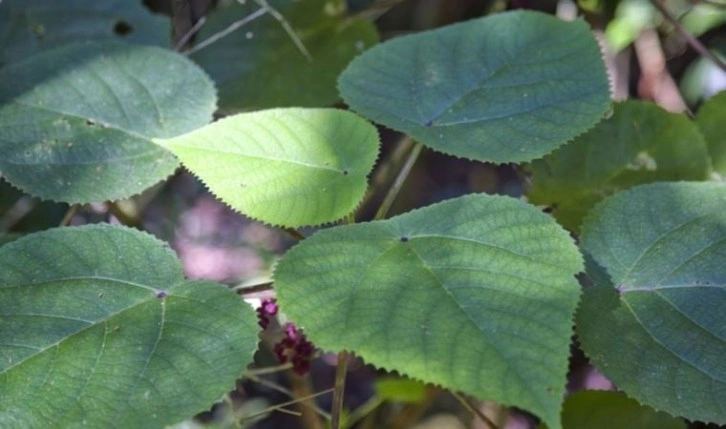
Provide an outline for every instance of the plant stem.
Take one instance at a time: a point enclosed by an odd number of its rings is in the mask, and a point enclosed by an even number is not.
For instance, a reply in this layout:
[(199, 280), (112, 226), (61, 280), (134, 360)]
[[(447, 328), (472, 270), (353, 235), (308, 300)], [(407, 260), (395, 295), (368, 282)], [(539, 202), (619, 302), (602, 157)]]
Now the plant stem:
[(273, 282), (267, 282), (258, 284), (246, 286), (239, 286), (232, 288), (236, 293), (240, 295), (246, 295), (265, 291), (272, 290)]
[(109, 202), (107, 205), (109, 212), (114, 216), (124, 225), (136, 228), (141, 228), (141, 221), (137, 216), (131, 215), (124, 210), (119, 206), (117, 202)]
[[(247, 372), (245, 377), (254, 382), (284, 394), (292, 398), (296, 398), (293, 402), (300, 403), (305, 406), (308, 406), (322, 417), (326, 419), (330, 419), (330, 414), (320, 408), (312, 401), (301, 401), (302, 398), (297, 398), (295, 394), (293, 392), (278, 384), (260, 377), (252, 373)], [(324, 391), (313, 394), (311, 397), (319, 396), (333, 391), (330, 389)]]
[(340, 429), (340, 420), (342, 413), (344, 398), (345, 381), (347, 372), (348, 352), (342, 351), (337, 356), (337, 360), (335, 382), (332, 401), (331, 418), (331, 429)]
[(197, 44), (193, 47), (183, 52), (184, 55), (189, 55), (206, 47), (227, 36), (238, 29), (260, 17), (266, 14), (267, 10), (263, 8), (260, 8), (246, 17), (235, 22), (230, 25), (225, 29), (213, 35)]
[(660, 0), (650, 0), (651, 4), (663, 15), (665, 19), (671, 23), (678, 32), (687, 42), (690, 46), (700, 54), (711, 61), (723, 71), (726, 72), (726, 64), (701, 43), (698, 39), (685, 29), (675, 16), (670, 12)]
[(326, 429), (320, 417), (314, 412), (310, 412), (318, 408), (313, 399), (314, 393), (312, 390), (309, 377), (303, 377), (290, 373), (291, 379), (293, 397), (298, 398), (309, 398), (298, 401), (298, 409), (302, 414), (301, 418), (303, 428), (308, 429)]
[(367, 191), (365, 197), (359, 206), (359, 210), (367, 205), (372, 198), (376, 195), (379, 190), (387, 186), (394, 178), (396, 172), (399, 171), (409, 153), (410, 153), (414, 145), (414, 141), (407, 135), (403, 135), (405, 136), (396, 143), (394, 148), (384, 161), (383, 160), (376, 170), (371, 180), (371, 185)]
[(395, 179), (374, 217), (374, 220), (379, 220), (385, 218), (389, 210), (399, 193), (412, 168), (419, 156), (423, 146), (417, 142), (409, 154), (404, 164)]
[(73, 217), (76, 213), (77, 212), (79, 207), (81, 207), (77, 204), (72, 204), (69, 208), (65, 214), (59, 225), (60, 226), (68, 226), (70, 223)]
[(37, 201), (28, 196), (22, 196), (6, 211), (0, 219), (0, 231), (8, 231), (24, 217), (34, 209)]
[(497, 425), (490, 419), (477, 407), (470, 404), (468, 400), (459, 394), (454, 392), (450, 392), (452, 396), (456, 399), (470, 412), (476, 416), (488, 427), (492, 429), (497, 429)]
[(293, 228), (282, 228), (284, 232), (296, 240), (301, 241), (299, 240), (304, 240), (306, 237), (301, 233), (297, 230)]

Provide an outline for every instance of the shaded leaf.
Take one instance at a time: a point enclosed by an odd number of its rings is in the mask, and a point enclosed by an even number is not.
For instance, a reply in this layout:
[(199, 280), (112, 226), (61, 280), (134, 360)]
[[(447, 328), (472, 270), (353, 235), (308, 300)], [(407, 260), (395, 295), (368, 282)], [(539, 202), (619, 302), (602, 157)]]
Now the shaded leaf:
[(638, 401), (669, 413), (695, 420), (726, 424), (726, 311), (726, 267), (724, 263), (726, 255), (726, 186), (719, 183), (685, 183), (643, 185), (608, 198), (593, 209), (583, 225), (582, 246), (609, 274), (615, 286), (601, 285), (587, 289), (577, 317), (578, 334), (584, 349), (595, 365), (622, 390)]
[(167, 140), (157, 140), (158, 144), (169, 149), (224, 202), (247, 216), (270, 224), (295, 227), (333, 222), (352, 212), (361, 200), (366, 190), (367, 177), (377, 157), (379, 141), (376, 129), (365, 120), (350, 112), (333, 109), (315, 109), (285, 108), (241, 114), (223, 119), (191, 133)]
[[(300, 47), (278, 20), (267, 13), (191, 56), (212, 76), (220, 89), (220, 108), (232, 110), (293, 106), (310, 107), (325, 107), (340, 100), (335, 83), (338, 75), (355, 55), (378, 42), (378, 35), (374, 25), (367, 20), (345, 16), (343, 0), (268, 0), (269, 4), (282, 15), (292, 28), (297, 39), (305, 48)], [(196, 40), (203, 41), (259, 10), (259, 4), (253, 0), (243, 4), (233, 3), (212, 13)]]
[(377, 122), (410, 135), (426, 146), (448, 154), (485, 161), (502, 162), (526, 161), (541, 157), (594, 125), (605, 114), (610, 102), (607, 77), (598, 46), (585, 21), (565, 22), (543, 13), (519, 11), (499, 14), (413, 35), (396, 38), (373, 48), (356, 58), (340, 76), (339, 85), (344, 100), (356, 111)]
[(92, 40), (116, 39), (134, 43), (164, 46), (169, 44), (170, 23), (168, 18), (153, 14), (145, 8), (140, 0), (95, 0), (91, 2), (87, 0), (3, 0), (0, 9), (0, 67), (31, 57), (43, 51), (71, 43)]
[(708, 150), (715, 170), (722, 176), (726, 176), (726, 132), (724, 132), (726, 121), (726, 90), (708, 99), (699, 110), (696, 121), (708, 145)]
[(582, 267), (581, 257), (569, 236), (549, 216), (520, 201), (500, 196), (472, 195), (450, 200), (383, 221), (336, 227), (316, 233), (290, 250), (273, 271), (281, 309), (303, 328), (312, 341), (325, 350), (351, 350), (370, 363), (418, 379), (532, 411), (557, 428), (564, 389), (573, 314), (580, 290), (574, 276)]
[(151, 142), (152, 137), (170, 137), (192, 130), (210, 122), (215, 106), (215, 95), (212, 83), (197, 66), (178, 54), (158, 48), (105, 42), (68, 45), (36, 56), (26, 61), (0, 69), (0, 171), (6, 180), (30, 194), (41, 198), (74, 203), (96, 202), (127, 197), (142, 191), (170, 175), (178, 164), (175, 158)]
[(76, 228), (62, 228), (29, 235), (0, 247), (0, 424), (3, 428), (68, 427), (74, 426), (156, 428), (177, 422), (209, 407), (229, 389), (251, 359), (257, 343), (256, 319), (253, 310), (226, 287), (207, 281), (184, 281), (180, 264), (169, 248), (145, 233), (103, 224)]
[(601, 199), (622, 189), (649, 182), (676, 180), (701, 180), (707, 178), (710, 168), (710, 161), (705, 142), (694, 123), (683, 114), (669, 113), (655, 104), (639, 101), (629, 101), (615, 104), (613, 115), (588, 132), (542, 159), (532, 162), (533, 186), (527, 197), (533, 204), (544, 204), (553, 206), (553, 214), (561, 224), (571, 230), (578, 230), (584, 216)]
[(675, 429), (686, 429), (687, 425), (683, 420), (674, 418), (663, 412), (657, 412), (651, 408), (640, 404), (636, 401), (627, 397), (621, 393), (609, 391), (582, 391), (571, 395), (566, 398), (563, 411), (563, 429), (570, 429)]

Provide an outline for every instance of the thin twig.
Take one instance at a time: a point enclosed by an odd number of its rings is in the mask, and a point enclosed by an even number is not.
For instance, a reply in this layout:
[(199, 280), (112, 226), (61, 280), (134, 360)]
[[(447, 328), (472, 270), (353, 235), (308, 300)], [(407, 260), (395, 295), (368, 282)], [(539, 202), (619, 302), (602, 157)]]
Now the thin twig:
[[(273, 382), (257, 376), (253, 374), (248, 373), (244, 376), (250, 380), (264, 386), (291, 397), (295, 397), (296, 395), (288, 389)], [(314, 401), (303, 401), (302, 404), (309, 407), (325, 419), (330, 419), (330, 414), (316, 405)], [(331, 392), (332, 392), (333, 388), (315, 394), (316, 396)]]
[(120, 223), (126, 226), (135, 227), (141, 227), (141, 221), (138, 217), (130, 215), (126, 212), (119, 206), (117, 202), (110, 202), (106, 205), (110, 213), (119, 220)]
[(468, 411), (472, 413), (482, 421), (487, 426), (492, 429), (497, 429), (497, 425), (490, 419), (480, 410), (476, 407), (469, 403), (467, 399), (455, 392), (450, 392), (454, 398), (458, 400)]
[(79, 206), (78, 204), (74, 204), (69, 207), (59, 225), (60, 226), (68, 226), (72, 220), (72, 219), (78, 210)]
[(719, 57), (714, 54), (700, 42), (697, 38), (687, 31), (673, 14), (664, 6), (660, 0), (650, 0), (651, 4), (664, 16), (667, 21), (673, 25), (676, 30), (686, 40), (689, 45), (701, 55), (705, 57), (711, 61), (723, 71), (726, 72), (726, 64)]
[(415, 141), (405, 134), (402, 139), (396, 143), (395, 147), (387, 157), (377, 168), (371, 180), (371, 185), (359, 206), (359, 210), (367, 205), (373, 197), (377, 194), (379, 190), (385, 187), (394, 179), (396, 172), (400, 171), (403, 164), (414, 146)]
[(249, 378), (253, 376), (258, 376), (263, 375), (270, 374), (283, 371), (292, 368), (292, 363), (288, 362), (283, 364), (263, 368), (249, 369), (245, 371), (245, 376)]
[(347, 371), (348, 353), (342, 350), (337, 356), (337, 361), (334, 388), (331, 409), (331, 429), (340, 429), (340, 421), (342, 413), (344, 401), (344, 396), (345, 382)]
[(292, 27), (283, 15), (269, 4), (266, 0), (255, 0), (256, 3), (278, 21), (301, 53), (309, 62), (313, 62), (313, 59), (311, 55), (300, 39), (294, 31)]
[(389, 210), (399, 193), (412, 168), (419, 156), (423, 146), (417, 142), (410, 153), (395, 180), (384, 199), (374, 217), (374, 220), (379, 220), (385, 218)]
[(174, 51), (179, 52), (184, 48), (190, 40), (201, 28), (206, 22), (206, 17), (202, 16), (180, 39), (175, 46)]
[(300, 413), (290, 410), (281, 410), (285, 407), (291, 405), (299, 404), (314, 398), (331, 392), (333, 388), (322, 391), (303, 397), (299, 398), (289, 401), (274, 405), (274, 406), (249, 415), (244, 416), (242, 420), (248, 420), (253, 418), (267, 413), (271, 411), (280, 411), (298, 416), (300, 416)]
[[(320, 418), (320, 414), (314, 400), (310, 399), (297, 403), (302, 413), (301, 422), (304, 429), (325, 429), (325, 425)], [(294, 398), (301, 398), (310, 397), (313, 391), (309, 377), (302, 377), (290, 372), (290, 379)], [(311, 410), (314, 410), (318, 413), (311, 412)]]
[(246, 286), (239, 286), (232, 288), (236, 293), (240, 295), (248, 295), (261, 292), (267, 291), (272, 289), (273, 282), (266, 282), (258, 284)]
[(246, 17), (234, 22), (225, 29), (213, 35), (189, 49), (183, 52), (184, 55), (189, 55), (207, 47), (232, 33), (241, 27), (249, 23), (266, 14), (267, 10), (263, 8), (260, 8)]
[(19, 198), (3, 215), (0, 219), (0, 231), (8, 231), (28, 214), (34, 209), (37, 204), (37, 201), (26, 195)]

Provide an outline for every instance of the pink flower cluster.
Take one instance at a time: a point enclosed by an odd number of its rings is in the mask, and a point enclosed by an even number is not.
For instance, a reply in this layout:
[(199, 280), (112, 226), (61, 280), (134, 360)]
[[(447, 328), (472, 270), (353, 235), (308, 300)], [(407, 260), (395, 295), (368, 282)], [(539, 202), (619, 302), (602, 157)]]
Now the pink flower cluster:
[[(307, 339), (302, 330), (297, 328), (293, 323), (286, 323), (283, 328), (284, 336), (280, 341), (275, 344), (273, 350), (279, 362), (284, 363), (291, 362), (293, 371), (299, 375), (303, 375), (310, 371), (311, 363), (315, 350), (315, 346)], [(260, 307), (257, 309), (259, 325), (264, 329), (268, 328), (271, 318), (278, 314), (279, 308), (275, 299), (273, 298), (263, 300)]]

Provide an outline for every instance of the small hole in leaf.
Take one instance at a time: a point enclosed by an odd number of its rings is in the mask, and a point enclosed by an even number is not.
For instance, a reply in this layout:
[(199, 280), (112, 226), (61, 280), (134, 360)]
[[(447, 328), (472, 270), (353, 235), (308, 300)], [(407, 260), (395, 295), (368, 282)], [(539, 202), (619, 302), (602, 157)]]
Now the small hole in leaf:
[(114, 26), (112, 31), (116, 34), (121, 36), (125, 36), (129, 34), (133, 31), (133, 29), (131, 25), (125, 21), (117, 21)]
[(428, 120), (423, 124), (427, 127), (428, 127), (432, 126), (433, 122), (432, 120)]
[(348, 170), (343, 170), (342, 174), (344, 175), (348, 175), (349, 174)]
[(400, 241), (403, 243), (405, 243), (409, 241), (409, 238), (405, 236), (401, 236), (403, 237), (400, 237)]
[(94, 126), (96, 125), (95, 121), (91, 119), (87, 119), (86, 121), (86, 125), (90, 126)]
[(167, 295), (168, 294), (164, 291), (157, 291), (155, 295), (156, 297), (160, 299), (164, 299)]

